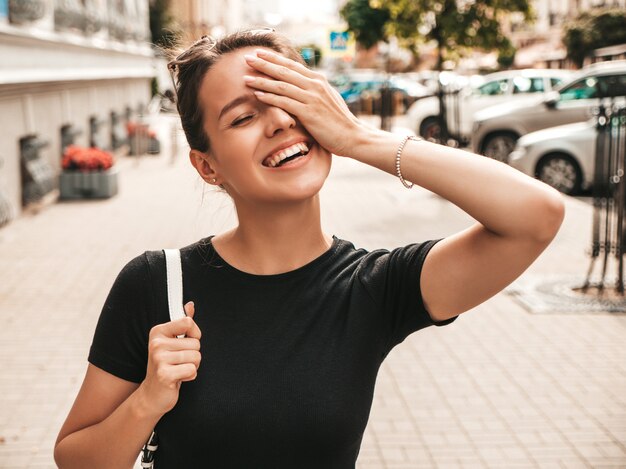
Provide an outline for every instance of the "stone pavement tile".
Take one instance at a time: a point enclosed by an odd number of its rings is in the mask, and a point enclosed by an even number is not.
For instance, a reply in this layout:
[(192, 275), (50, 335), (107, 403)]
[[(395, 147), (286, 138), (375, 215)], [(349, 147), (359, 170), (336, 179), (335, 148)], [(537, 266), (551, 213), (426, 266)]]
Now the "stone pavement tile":
[(610, 443), (596, 443), (595, 446), (599, 449), (603, 456), (614, 458), (622, 458), (626, 465), (626, 440), (618, 440)]
[(392, 445), (390, 446), (400, 445), (408, 447), (419, 445), (423, 445), (425, 438), (420, 434), (416, 432), (388, 433), (383, 432), (385, 433), (377, 433), (375, 437), (376, 441), (379, 446)]
[(382, 458), (386, 463), (397, 462), (408, 462), (407, 455), (403, 448), (398, 446), (393, 445), (381, 445), (380, 449)]
[(484, 462), (478, 458), (465, 458), (459, 461), (459, 465), (456, 467), (460, 467), (463, 469), (482, 469), (486, 468), (486, 466)]
[(376, 449), (370, 448), (362, 448), (359, 454), (357, 466), (358, 468), (365, 467), (383, 467), (383, 461), (381, 458), (380, 452)]
[(402, 463), (390, 462), (386, 462), (384, 467), (387, 469), (431, 469), (434, 467), (430, 464), (422, 463), (418, 462)]
[(423, 445), (418, 447), (410, 447), (404, 448), (405, 453), (409, 461), (430, 461), (431, 459), (430, 453)]
[(593, 469), (624, 469), (625, 465), (623, 459), (618, 459), (612, 462), (604, 459), (596, 461), (592, 461), (590, 467), (593, 467)]
[(379, 460), (374, 460), (376, 461), (358, 461), (356, 465), (357, 468), (360, 469), (362, 468), (383, 469), (386, 467), (383, 462)]
[(626, 455), (623, 450), (617, 444), (609, 446), (604, 444), (601, 449), (600, 445), (594, 443), (578, 444), (576, 447), (576, 451), (586, 459), (589, 461), (601, 459), (605, 457), (610, 458), (614, 457), (623, 459)]
[(538, 462), (547, 461), (558, 461), (562, 459), (567, 459), (580, 461), (581, 463), (585, 461), (585, 459), (575, 448), (558, 444), (554, 444), (552, 445), (544, 445), (536, 446), (532, 445), (526, 446), (526, 450), (529, 452), (533, 459)]

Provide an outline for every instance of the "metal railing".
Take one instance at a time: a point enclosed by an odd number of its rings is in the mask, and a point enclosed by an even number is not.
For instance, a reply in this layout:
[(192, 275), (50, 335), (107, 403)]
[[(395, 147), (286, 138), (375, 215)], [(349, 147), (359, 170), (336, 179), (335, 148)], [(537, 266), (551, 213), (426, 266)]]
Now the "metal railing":
[[(585, 291), (592, 286), (602, 292), (605, 288), (608, 266), (611, 254), (617, 267), (615, 289), (620, 295), (624, 295), (624, 271), (623, 256), (626, 246), (624, 223), (626, 222), (626, 183), (625, 179), (626, 155), (626, 107), (613, 104), (599, 106), (596, 123), (597, 134), (596, 143), (595, 166), (592, 194), (593, 200), (593, 212), (591, 260), (586, 279), (581, 291)], [(599, 283), (591, 283), (592, 273), (598, 260), (601, 260), (601, 271)]]

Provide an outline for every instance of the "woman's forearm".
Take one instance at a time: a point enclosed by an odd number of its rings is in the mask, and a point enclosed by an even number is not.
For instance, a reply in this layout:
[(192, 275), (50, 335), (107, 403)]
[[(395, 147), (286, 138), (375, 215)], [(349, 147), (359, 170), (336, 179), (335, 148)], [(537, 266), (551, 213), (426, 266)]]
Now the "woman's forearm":
[(160, 417), (152, 413), (142, 397), (140, 387), (104, 420), (99, 423), (69, 434), (56, 445), (54, 453), (55, 460), (59, 468), (113, 468), (117, 469), (133, 467), (136, 461), (140, 451)]
[[(560, 193), (546, 184), (529, 177), (503, 163), (464, 151), (424, 141), (408, 140), (401, 155), (401, 169), (403, 178), (437, 194), (458, 206), (492, 232), (502, 236), (529, 237), (543, 240), (552, 238), (560, 225), (563, 214), (563, 203)], [(347, 156), (392, 174), (396, 174), (395, 158), (398, 147), (402, 140), (401, 136), (374, 129), (363, 130)]]

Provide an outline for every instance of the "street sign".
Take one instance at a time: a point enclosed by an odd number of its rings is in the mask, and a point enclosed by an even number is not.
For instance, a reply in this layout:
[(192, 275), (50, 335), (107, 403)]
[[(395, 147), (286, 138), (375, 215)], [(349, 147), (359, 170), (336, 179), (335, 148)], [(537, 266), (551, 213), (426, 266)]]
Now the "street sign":
[(334, 51), (347, 51), (348, 44), (349, 38), (349, 34), (346, 30), (345, 32), (331, 31), (330, 34), (330, 49)]
[(327, 42), (323, 56), (342, 59), (346, 61), (353, 61), (355, 54), (355, 42), (353, 34), (345, 30), (345, 26), (337, 26), (329, 29), (327, 38)]

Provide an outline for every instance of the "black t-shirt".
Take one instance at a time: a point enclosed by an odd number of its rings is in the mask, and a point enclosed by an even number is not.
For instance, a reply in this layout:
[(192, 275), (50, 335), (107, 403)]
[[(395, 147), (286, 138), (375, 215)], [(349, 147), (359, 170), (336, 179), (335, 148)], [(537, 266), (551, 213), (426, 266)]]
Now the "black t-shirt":
[[(431, 325), (449, 324), (452, 320), (434, 324), (424, 307), (420, 291), (420, 273), (426, 255), (437, 239), (388, 251), (356, 249), (350, 242), (334, 237), (331, 249), (306, 265), (288, 273), (261, 276), (245, 273), (227, 264), (212, 247), (210, 237), (181, 249), (184, 302), (195, 301), (195, 320), (201, 330), (201, 362), (196, 380), (182, 384), (177, 405), (162, 417), (156, 428), (160, 439), (154, 468), (354, 468), (369, 415), (378, 368), (391, 349), (413, 332)], [(88, 359), (92, 364), (122, 379), (140, 383), (146, 374), (148, 334), (152, 326), (169, 321), (164, 253), (146, 252), (127, 264), (116, 279), (99, 319)]]

